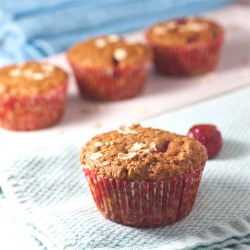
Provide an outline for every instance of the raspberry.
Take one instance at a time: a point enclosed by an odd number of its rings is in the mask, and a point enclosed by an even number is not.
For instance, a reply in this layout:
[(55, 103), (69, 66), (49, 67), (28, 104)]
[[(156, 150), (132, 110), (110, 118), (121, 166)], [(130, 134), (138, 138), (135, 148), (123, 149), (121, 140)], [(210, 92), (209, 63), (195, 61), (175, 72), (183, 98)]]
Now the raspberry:
[(220, 151), (222, 147), (222, 137), (220, 131), (217, 130), (216, 126), (207, 124), (198, 124), (200, 125), (196, 125), (189, 129), (187, 136), (188, 134), (188, 136), (197, 140), (204, 145), (207, 151), (208, 159), (210, 159), (216, 156)]

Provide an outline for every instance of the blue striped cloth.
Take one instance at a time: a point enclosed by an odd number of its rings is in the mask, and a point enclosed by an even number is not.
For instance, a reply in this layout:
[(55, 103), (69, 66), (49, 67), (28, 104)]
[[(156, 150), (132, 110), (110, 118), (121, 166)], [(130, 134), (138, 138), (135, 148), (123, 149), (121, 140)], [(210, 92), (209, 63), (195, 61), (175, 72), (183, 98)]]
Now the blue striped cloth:
[(160, 20), (193, 14), (197, 14), (218, 8), (230, 3), (230, 0), (184, 0), (180, 1), (172, 0), (93, 0), (52, 0), (54, 1), (46, 0), (41, 1), (35, 0), (25, 0), (21, 1), (11, 0), (2, 0), (0, 12), (0, 58), (10, 63), (33, 59), (38, 59), (61, 52), (69, 48), (72, 44), (92, 36), (111, 33), (124, 33), (144, 28)]
[(75, 142), (61, 141), (55, 143), (51, 142), (46, 146), (39, 146), (11, 157), (9, 164), (0, 167), (0, 179), (6, 200), (12, 205), (24, 227), (40, 244), (40, 249), (56, 250), (60, 249), (67, 250), (85, 249), (114, 250), (196, 250), (233, 249), (229, 245), (234, 245), (234, 249), (240, 250), (249, 249), (250, 239), (250, 169), (249, 165), (250, 159), (250, 87), (239, 91), (172, 112), (155, 117), (143, 122), (144, 126), (156, 127), (183, 134), (194, 124), (203, 123), (209, 123), (216, 124), (222, 133), (224, 145), (220, 154), (206, 164), (198, 194), (193, 210), (186, 218), (179, 222), (165, 227), (150, 229), (142, 229), (123, 226), (107, 220), (98, 212), (80, 166), (79, 153), (83, 142), (77, 137)]

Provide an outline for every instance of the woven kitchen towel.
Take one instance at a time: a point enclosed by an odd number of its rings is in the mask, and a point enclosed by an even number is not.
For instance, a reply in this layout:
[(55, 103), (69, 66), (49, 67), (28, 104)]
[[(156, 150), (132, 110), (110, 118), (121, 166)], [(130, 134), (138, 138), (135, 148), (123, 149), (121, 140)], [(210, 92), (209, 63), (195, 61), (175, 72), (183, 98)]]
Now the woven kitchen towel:
[(250, 169), (249, 165), (250, 159), (250, 88), (246, 88), (237, 92), (191, 106), (175, 112), (162, 115), (144, 122), (143, 124), (185, 134), (190, 126), (197, 123), (215, 123), (222, 132), (224, 140), (223, 150), (217, 158), (208, 161), (202, 179), (201, 184), (195, 205), (190, 215), (185, 219), (173, 225), (154, 229), (140, 229), (123, 226), (104, 219), (95, 207), (94, 203), (80, 168), (79, 159), (79, 154), (82, 142), (77, 141), (52, 144), (46, 147), (35, 148), (11, 160), (11, 164), (4, 166), (1, 172), (2, 189), (6, 197), (17, 210), (19, 216), (27, 226), (31, 235), (39, 240), (43, 246), (49, 249), (63, 249), (67, 250), (90, 249), (183, 249), (209, 249), (222, 248), (234, 244), (234, 246), (250, 243)]
[(39, 59), (65, 50), (76, 42), (87, 38), (93, 36), (110, 33), (124, 33), (143, 28), (159, 20), (180, 16), (201, 13), (221, 7), (231, 2), (231, 0), (184, 0), (180, 1), (170, 0), (137, 0), (133, 1), (127, 0), (83, 0), (58, 0), (54, 1), (46, 0), (41, 1), (35, 0), (15, 1), (17, 0), (2, 0), (0, 12), (0, 58), (5, 59), (9, 63), (32, 59)]

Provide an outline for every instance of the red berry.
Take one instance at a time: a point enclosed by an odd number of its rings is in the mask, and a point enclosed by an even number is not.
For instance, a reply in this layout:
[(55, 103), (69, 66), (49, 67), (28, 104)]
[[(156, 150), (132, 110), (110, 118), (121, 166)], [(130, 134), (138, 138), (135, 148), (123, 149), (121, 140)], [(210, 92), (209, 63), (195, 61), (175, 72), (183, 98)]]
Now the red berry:
[(212, 125), (204, 124), (199, 124), (201, 125), (196, 125), (189, 129), (188, 134), (188, 136), (194, 138), (204, 145), (207, 151), (208, 158), (210, 159), (216, 156), (220, 151), (222, 147), (222, 137), (220, 131), (217, 130), (216, 126)]

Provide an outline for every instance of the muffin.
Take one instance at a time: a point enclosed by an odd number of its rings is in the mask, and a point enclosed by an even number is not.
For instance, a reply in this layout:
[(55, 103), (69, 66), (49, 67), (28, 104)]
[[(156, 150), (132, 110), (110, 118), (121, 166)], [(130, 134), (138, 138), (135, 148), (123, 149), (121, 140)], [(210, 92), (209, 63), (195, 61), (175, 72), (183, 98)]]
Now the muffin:
[(147, 78), (151, 60), (151, 50), (146, 46), (139, 43), (126, 40), (116, 35), (110, 35), (91, 39), (77, 44), (70, 49), (67, 55), (70, 64), (74, 73), (80, 92), (83, 97), (93, 100), (99, 100), (108, 101), (125, 99), (133, 97), (141, 93), (145, 85), (145, 82)]
[(159, 23), (154, 25), (147, 30), (146, 37), (153, 50), (154, 56), (154, 62), (156, 70), (161, 74), (179, 76), (189, 76), (203, 74), (212, 71), (216, 66), (223, 41), (223, 29), (217, 24), (215, 22), (198, 17), (191, 17), (189, 18), (177, 19)]
[(137, 227), (156, 227), (174, 223), (182, 219), (188, 215), (192, 209), (195, 200), (203, 170), (207, 159), (206, 150), (197, 140), (158, 129), (141, 127), (140, 125), (133, 125), (129, 127), (122, 126), (116, 131), (109, 132), (95, 136), (83, 146), (80, 157), (83, 171), (87, 179), (92, 194), (97, 207), (104, 216), (112, 221), (126, 225)]
[(68, 76), (62, 69), (46, 63), (28, 62), (27, 63), (14, 65), (1, 68), (0, 71), (0, 127), (10, 130), (22, 131), (42, 129), (43, 128), (48, 127), (56, 123), (63, 115), (66, 96), (66, 92), (68, 81)]

